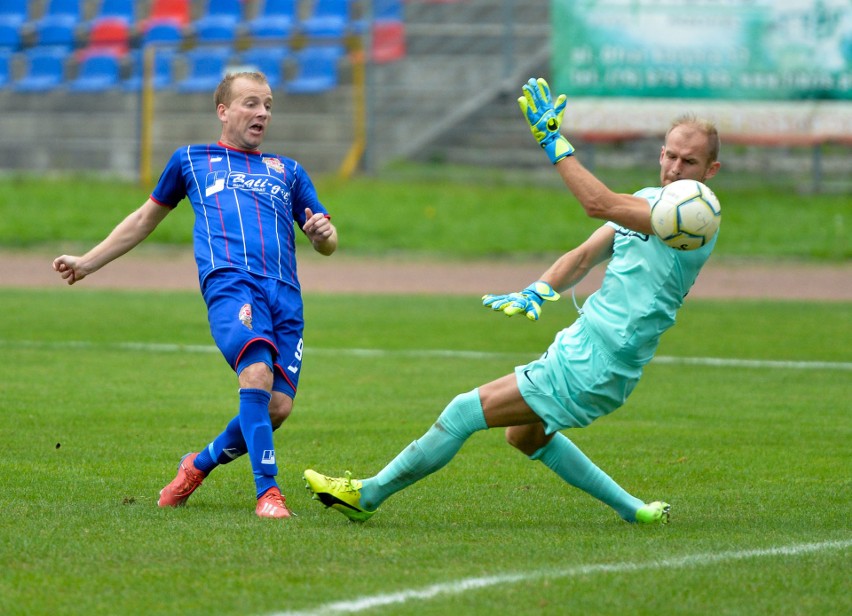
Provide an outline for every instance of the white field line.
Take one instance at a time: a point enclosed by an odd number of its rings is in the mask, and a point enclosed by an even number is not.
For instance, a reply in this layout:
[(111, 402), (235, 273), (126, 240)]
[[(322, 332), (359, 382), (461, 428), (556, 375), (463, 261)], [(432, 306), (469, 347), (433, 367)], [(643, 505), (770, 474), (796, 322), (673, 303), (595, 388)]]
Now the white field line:
[(852, 540), (842, 540), (790, 545), (760, 549), (695, 554), (658, 560), (649, 560), (638, 562), (621, 562), (581, 565), (560, 569), (552, 569), (470, 578), (392, 593), (358, 597), (349, 600), (327, 603), (308, 610), (276, 612), (267, 616), (320, 616), (357, 613), (377, 608), (455, 595), (490, 587), (542, 579), (562, 579), (599, 574), (630, 573), (661, 569), (670, 570), (712, 565), (720, 563), (747, 559), (793, 557), (811, 553), (848, 549), (852, 544)]
[[(0, 348), (60, 349), (149, 352), (154, 353), (218, 353), (218, 349), (213, 345), (190, 345), (167, 343), (119, 342), (59, 341), (28, 341), (0, 340)], [(519, 363), (537, 358), (539, 354), (429, 349), (412, 350), (364, 349), (340, 349), (307, 347), (305, 351), (309, 354), (360, 357), (408, 357), (474, 359), (516, 359)], [(835, 370), (852, 371), (852, 362), (756, 360), (729, 358), (693, 357), (656, 356), (652, 363), (674, 365), (692, 365), (712, 367), (762, 368), (804, 370)]]

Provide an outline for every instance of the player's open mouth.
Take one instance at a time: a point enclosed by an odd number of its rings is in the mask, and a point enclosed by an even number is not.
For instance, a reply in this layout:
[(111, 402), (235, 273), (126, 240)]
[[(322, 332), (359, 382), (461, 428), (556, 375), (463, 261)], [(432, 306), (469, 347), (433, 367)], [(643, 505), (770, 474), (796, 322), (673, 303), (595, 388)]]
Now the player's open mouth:
[(261, 124), (253, 124), (249, 126), (249, 130), (253, 131), (251, 132), (255, 132), (262, 133), (264, 130), (264, 126)]

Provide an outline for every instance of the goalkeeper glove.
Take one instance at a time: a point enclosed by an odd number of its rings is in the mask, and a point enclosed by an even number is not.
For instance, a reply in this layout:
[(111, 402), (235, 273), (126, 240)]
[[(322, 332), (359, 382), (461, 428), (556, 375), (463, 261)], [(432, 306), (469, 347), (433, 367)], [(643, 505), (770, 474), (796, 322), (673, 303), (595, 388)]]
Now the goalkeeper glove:
[(489, 294), (482, 297), (483, 305), (497, 311), (501, 311), (510, 316), (523, 312), (532, 321), (538, 320), (541, 314), (541, 305), (543, 301), (557, 301), (561, 296), (549, 284), (543, 281), (537, 281), (520, 292), (502, 295), (495, 295)]
[(553, 164), (574, 153), (574, 147), (559, 132), (568, 98), (563, 94), (558, 96), (554, 105), (549, 86), (543, 78), (529, 80), (523, 87), (523, 96), (518, 99), (519, 105), (529, 124), (532, 134), (546, 152)]

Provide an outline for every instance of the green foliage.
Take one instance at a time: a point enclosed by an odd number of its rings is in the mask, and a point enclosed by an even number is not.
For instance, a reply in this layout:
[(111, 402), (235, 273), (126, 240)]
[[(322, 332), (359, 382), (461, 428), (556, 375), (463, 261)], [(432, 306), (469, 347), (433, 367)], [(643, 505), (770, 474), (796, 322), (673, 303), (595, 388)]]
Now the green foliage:
[[(345, 182), (332, 178), (316, 178), (320, 197), (332, 213), (341, 236), (341, 251), (353, 255), (395, 255), (399, 253), (453, 259), (550, 256), (560, 254), (587, 237), (600, 223), (588, 218), (565, 188), (554, 183), (554, 178), (534, 184), (515, 179), (507, 173), (468, 170), (443, 173), (442, 168), (389, 175), (386, 179), (360, 177)], [(783, 184), (745, 182), (723, 175), (712, 183), (723, 204), (723, 226), (715, 256), (829, 260), (834, 262), (852, 257), (848, 236), (852, 212), (852, 198), (846, 194), (801, 194)], [(123, 218), (146, 199), (150, 188), (130, 183), (92, 178), (33, 178), (14, 176), (0, 179), (0, 247), (26, 247), (74, 243), (88, 246), (100, 240)], [(157, 230), (147, 243), (191, 244), (192, 209), (183, 202)], [(655, 171), (600, 174), (615, 191), (631, 192), (656, 180)]]
[[(436, 615), (508, 613), (649, 614), (836, 614), (852, 612), (848, 590), (851, 420), (848, 414), (851, 304), (688, 301), (660, 348), (660, 356), (834, 362), (833, 367), (752, 367), (654, 362), (624, 409), (568, 436), (627, 489), (643, 498), (667, 498), (675, 508), (669, 527), (641, 528), (622, 523), (613, 512), (505, 445), (500, 429), (476, 434), (447, 467), (389, 500), (369, 523), (359, 526), (309, 500), (299, 476), (306, 466), (330, 473), (373, 474), (428, 427), (452, 396), (507, 373), (542, 352), (557, 330), (574, 318), (568, 301), (550, 305), (538, 323), (491, 314), (469, 298), (307, 296), (306, 354), (296, 411), (276, 436), (282, 487), (298, 517), (283, 523), (256, 519), (250, 466), (244, 458), (212, 473), (184, 509), (162, 510), (156, 507), (157, 491), (172, 478), (180, 455), (207, 443), (236, 412), (236, 379), (210, 342), (204, 308), (197, 294), (112, 292), (73, 287), (53, 290), (0, 290), (0, 371), (3, 375), (0, 432), (4, 437), (0, 579), (0, 611), (4, 614), (273, 614), (495, 575), (518, 575), (516, 580), (374, 608), (364, 613)], [(804, 553), (750, 555), (752, 551), (827, 542), (835, 545)]]

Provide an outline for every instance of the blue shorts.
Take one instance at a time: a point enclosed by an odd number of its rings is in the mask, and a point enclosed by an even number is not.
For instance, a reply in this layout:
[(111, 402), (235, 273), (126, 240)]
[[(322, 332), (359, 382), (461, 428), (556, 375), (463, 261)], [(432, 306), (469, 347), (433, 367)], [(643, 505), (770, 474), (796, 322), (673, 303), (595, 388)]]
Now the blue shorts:
[(207, 276), (203, 282), (202, 294), (208, 308), (208, 318), (213, 339), (230, 366), (237, 371), (241, 359), (250, 347), (257, 343), (268, 345), (272, 350), (272, 360), (274, 377), (273, 390), (295, 397), (302, 363), (303, 345), (303, 306), (300, 290), (273, 278), (257, 277), (240, 269), (217, 269)]
[(548, 435), (565, 428), (585, 427), (598, 418), (609, 413), (622, 406), (635, 387), (642, 373), (642, 367), (623, 364), (606, 352), (600, 344), (596, 343), (584, 325), (583, 319), (578, 319), (574, 324), (558, 333), (553, 343), (542, 357), (526, 365), (515, 368), (518, 387), (524, 399), (534, 412), (541, 417)]

